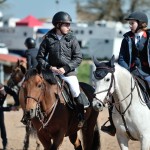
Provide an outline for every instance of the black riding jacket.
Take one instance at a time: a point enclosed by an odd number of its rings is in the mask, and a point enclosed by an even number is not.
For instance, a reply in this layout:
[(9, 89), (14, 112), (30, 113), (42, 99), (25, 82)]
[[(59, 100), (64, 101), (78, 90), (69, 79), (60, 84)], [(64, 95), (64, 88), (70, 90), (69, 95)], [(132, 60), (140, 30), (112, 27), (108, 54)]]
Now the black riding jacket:
[(60, 40), (58, 39), (54, 28), (46, 34), (40, 46), (37, 56), (37, 60), (40, 65), (45, 68), (50, 68), (50, 66), (54, 66), (59, 68), (62, 67), (64, 68), (66, 72), (65, 75), (66, 75), (69, 73), (74, 72), (75, 68), (77, 68), (80, 64), (82, 60), (82, 53), (81, 53), (79, 44), (76, 38), (73, 34), (74, 33), (70, 32), (62, 37)]

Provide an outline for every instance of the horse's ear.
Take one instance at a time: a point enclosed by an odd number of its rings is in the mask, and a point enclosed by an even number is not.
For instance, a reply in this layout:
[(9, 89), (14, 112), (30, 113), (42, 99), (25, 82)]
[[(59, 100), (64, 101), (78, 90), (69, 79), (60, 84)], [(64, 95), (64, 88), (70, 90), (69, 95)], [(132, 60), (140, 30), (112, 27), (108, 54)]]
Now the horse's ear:
[(21, 65), (20, 68), (21, 66), (21, 72), (22, 70), (23, 74), (25, 74), (27, 70), (24, 66)]
[(110, 67), (114, 67), (115, 60), (115, 56), (113, 55), (109, 62)]
[(20, 64), (20, 60), (18, 58), (17, 62), (17, 66), (21, 65)]
[(96, 67), (98, 67), (100, 63), (93, 55), (93, 61)]

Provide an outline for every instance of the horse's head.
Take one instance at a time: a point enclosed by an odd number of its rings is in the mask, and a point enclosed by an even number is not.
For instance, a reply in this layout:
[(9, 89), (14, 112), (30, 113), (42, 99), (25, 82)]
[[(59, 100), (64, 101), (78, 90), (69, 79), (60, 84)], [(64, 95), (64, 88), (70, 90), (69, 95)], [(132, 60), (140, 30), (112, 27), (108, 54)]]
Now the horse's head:
[(52, 105), (54, 98), (52, 97), (56, 95), (53, 93), (57, 92), (57, 89), (56, 80), (53, 75), (52, 72), (44, 70), (40, 73), (35, 69), (30, 69), (32, 70), (27, 71), (24, 82), (23, 81), (22, 87), (24, 92), (25, 108), (25, 109), (28, 119), (31, 119), (35, 117), (40, 117), (41, 113), (44, 112), (48, 111), (48, 108)]
[(22, 81), (27, 70), (27, 66), (26, 62), (22, 60), (18, 60), (15, 66), (13, 66), (11, 75), (7, 83), (7, 84), (9, 87), (13, 87), (14, 85), (18, 85), (18, 83)]
[(103, 107), (107, 101), (108, 103), (110, 99), (110, 96), (112, 93), (114, 89), (113, 87), (114, 77), (114, 73), (115, 69), (114, 62), (115, 61), (114, 56), (113, 56), (111, 60), (108, 62), (100, 62), (96, 59), (94, 57), (94, 63), (96, 67), (96, 70), (92, 73), (94, 73), (95, 80), (94, 78), (95, 86), (95, 97), (93, 101), (93, 107), (99, 111), (103, 110)]

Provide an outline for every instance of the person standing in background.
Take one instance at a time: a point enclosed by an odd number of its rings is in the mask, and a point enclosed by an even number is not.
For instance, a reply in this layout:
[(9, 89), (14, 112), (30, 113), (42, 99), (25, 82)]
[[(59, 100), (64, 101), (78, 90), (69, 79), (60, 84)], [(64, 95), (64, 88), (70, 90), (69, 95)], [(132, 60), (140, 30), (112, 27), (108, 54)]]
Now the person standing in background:
[(27, 69), (35, 68), (37, 65), (38, 64), (36, 58), (38, 51), (38, 49), (36, 47), (36, 42), (33, 38), (29, 37), (25, 40), (25, 43), (24, 43), (27, 49), (25, 53), (25, 54), (27, 61)]
[(4, 85), (3, 86), (0, 82), (0, 128), (1, 136), (2, 140), (3, 150), (7, 150), (7, 144), (8, 144), (6, 131), (4, 119), (4, 111), (9, 111), (13, 110), (14, 111), (19, 109), (15, 106), (3, 107), (4, 102), (7, 96), (7, 94), (5, 90)]

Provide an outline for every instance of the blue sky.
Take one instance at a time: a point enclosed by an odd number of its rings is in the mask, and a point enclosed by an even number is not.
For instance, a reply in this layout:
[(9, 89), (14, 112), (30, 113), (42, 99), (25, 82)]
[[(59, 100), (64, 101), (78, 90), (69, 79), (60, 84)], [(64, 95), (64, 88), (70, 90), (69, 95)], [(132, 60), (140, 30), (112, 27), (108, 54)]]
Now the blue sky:
[[(7, 4), (7, 7), (3, 7), (1, 10), (4, 15), (4, 16), (9, 17), (23, 18), (30, 14), (38, 18), (46, 18), (46, 17), (50, 18), (50, 17), (52, 18), (55, 13), (59, 11), (65, 11), (69, 13), (74, 21), (76, 21), (76, 7), (75, 0), (7, 0), (5, 3), (6, 6)], [(58, 5), (57, 3), (56, 5), (56, 1), (59, 1)]]

